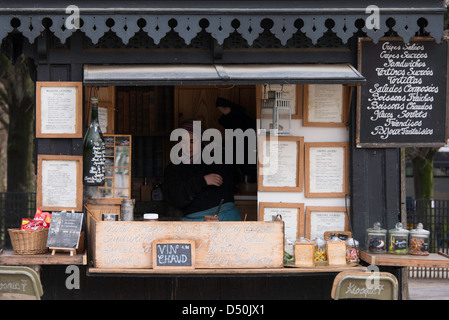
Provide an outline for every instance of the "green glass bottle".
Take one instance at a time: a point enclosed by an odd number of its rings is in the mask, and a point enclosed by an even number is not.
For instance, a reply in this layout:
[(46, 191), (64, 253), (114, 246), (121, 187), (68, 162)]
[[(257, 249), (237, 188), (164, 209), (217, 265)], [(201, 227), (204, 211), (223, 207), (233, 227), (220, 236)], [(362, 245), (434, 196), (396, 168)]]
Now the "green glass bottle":
[(103, 186), (105, 182), (105, 144), (103, 135), (101, 131), (98, 119), (98, 97), (91, 97), (91, 121), (84, 138), (83, 147), (83, 183), (87, 186)]

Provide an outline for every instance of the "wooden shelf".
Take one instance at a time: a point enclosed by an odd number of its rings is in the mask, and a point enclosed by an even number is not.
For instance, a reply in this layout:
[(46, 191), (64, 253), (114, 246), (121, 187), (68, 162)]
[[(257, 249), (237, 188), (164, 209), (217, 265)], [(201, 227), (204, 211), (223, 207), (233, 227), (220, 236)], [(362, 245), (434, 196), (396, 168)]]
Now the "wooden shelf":
[(52, 256), (50, 251), (44, 254), (28, 255), (17, 255), (11, 250), (5, 250), (0, 256), (0, 265), (87, 265), (87, 254), (77, 254), (71, 257), (69, 253), (56, 253)]
[(153, 269), (149, 268), (131, 269), (119, 268), (115, 269), (111, 268), (89, 268), (89, 274), (95, 274), (99, 275), (104, 274), (126, 274), (133, 275), (131, 274), (162, 275), (206, 275), (210, 276), (217, 275), (231, 275), (235, 276), (242, 275), (279, 275), (286, 274), (291, 275), (319, 273), (338, 273), (344, 271), (366, 271), (366, 267), (358, 265), (357, 266), (327, 267), (305, 268), (286, 267), (282, 268), (256, 268), (252, 269), (234, 268), (236, 269), (229, 268), (207, 269), (209, 268), (193, 269)]
[(427, 256), (410, 255), (410, 254), (405, 255), (387, 254), (389, 253), (379, 254), (374, 254), (361, 251), (360, 254), (360, 259), (371, 265), (386, 266), (409, 267), (417, 267), (440, 268), (449, 268), (449, 258), (441, 254), (432, 253)]

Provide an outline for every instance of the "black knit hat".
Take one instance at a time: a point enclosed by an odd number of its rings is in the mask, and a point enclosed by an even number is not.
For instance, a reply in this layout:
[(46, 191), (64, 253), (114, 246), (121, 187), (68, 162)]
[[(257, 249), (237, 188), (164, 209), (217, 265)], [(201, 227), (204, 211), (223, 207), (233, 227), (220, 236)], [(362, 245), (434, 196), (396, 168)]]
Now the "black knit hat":
[(228, 107), (232, 109), (238, 109), (243, 112), (244, 110), (244, 108), (238, 104), (235, 103), (224, 98), (218, 97), (216, 101), (216, 107)]

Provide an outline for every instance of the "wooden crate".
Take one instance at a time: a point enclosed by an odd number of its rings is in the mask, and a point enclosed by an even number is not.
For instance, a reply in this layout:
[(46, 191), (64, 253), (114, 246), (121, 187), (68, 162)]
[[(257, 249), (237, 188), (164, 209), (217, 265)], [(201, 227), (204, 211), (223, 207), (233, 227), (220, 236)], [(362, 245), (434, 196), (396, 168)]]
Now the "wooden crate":
[(156, 240), (195, 240), (195, 268), (278, 268), (283, 267), (284, 235), (282, 221), (267, 222), (259, 221), (234, 222), (214, 221), (207, 222), (161, 221), (150, 222), (140, 221), (119, 221), (115, 222), (101, 221), (90, 216), (90, 245), (94, 267), (115, 269), (120, 268), (152, 268), (152, 242)]
[(85, 207), (87, 215), (87, 219), (88, 229), (90, 232), (90, 217), (92, 217), (97, 220), (101, 221), (102, 219), (102, 214), (107, 213), (119, 214), (119, 221), (120, 219), (120, 208), (121, 204), (119, 203), (109, 203), (105, 200), (99, 199), (97, 200), (90, 200), (86, 203)]
[(315, 247), (315, 243), (314, 241), (306, 242), (301, 242), (297, 241), (295, 244), (294, 252), (295, 260), (295, 266), (302, 267), (315, 267), (314, 255)]
[(326, 248), (328, 263), (329, 266), (334, 266), (345, 265), (347, 264), (346, 259), (346, 245), (345, 241), (341, 240), (339, 241), (327, 241), (326, 244)]

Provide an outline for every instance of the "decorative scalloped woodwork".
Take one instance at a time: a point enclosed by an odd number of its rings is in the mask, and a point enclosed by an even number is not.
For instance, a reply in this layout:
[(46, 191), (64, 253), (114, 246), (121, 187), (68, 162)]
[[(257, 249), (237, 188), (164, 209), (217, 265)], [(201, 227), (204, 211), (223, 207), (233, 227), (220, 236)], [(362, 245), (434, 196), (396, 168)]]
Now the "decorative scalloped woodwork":
[[(305, 15), (301, 16), (283, 15), (268, 16), (258, 15), (137, 15), (82, 15), (81, 31), (96, 45), (107, 32), (112, 31), (126, 46), (137, 33), (142, 31), (155, 41), (156, 46), (172, 30), (178, 33), (188, 46), (203, 29), (200, 25), (200, 21), (205, 18), (209, 23), (205, 29), (221, 46), (234, 32), (238, 32), (247, 42), (250, 47), (265, 29), (260, 25), (264, 19), (270, 19), (273, 24), (270, 30), (284, 47), (298, 31), (296, 23), (299, 18), (305, 23), (300, 30), (316, 45), (320, 39), (328, 30), (325, 24), (328, 19), (334, 20), (333, 32), (345, 43), (359, 30), (355, 25), (358, 19), (365, 19), (367, 15)], [(376, 42), (390, 30), (386, 23), (388, 19), (392, 18), (396, 21), (392, 29), (407, 42), (421, 29), (417, 22), (421, 18), (425, 18), (427, 22), (425, 31), (435, 38), (437, 43), (441, 42), (443, 35), (443, 15), (411, 15), (399, 14), (397, 15), (380, 15), (380, 29), (368, 29), (365, 25), (361, 30)], [(66, 15), (58, 15), (44, 16), (0, 16), (0, 41), (14, 30), (10, 22), (14, 18), (20, 19), (20, 25), (16, 28), (32, 43), (45, 29), (42, 23), (44, 18), (49, 18), (52, 22), (49, 29), (53, 34), (63, 45), (76, 28), (68, 29), (65, 26)], [(146, 23), (142, 28), (137, 24), (141, 18)], [(237, 29), (231, 25), (234, 20), (239, 20)], [(110, 28), (106, 23), (108, 19), (113, 19), (113, 24)], [(172, 28), (169, 24), (173, 18), (177, 25)]]

